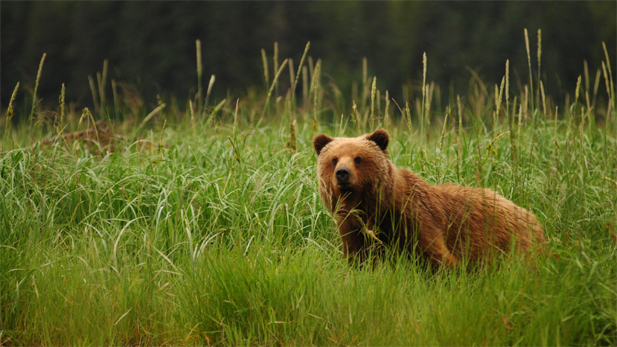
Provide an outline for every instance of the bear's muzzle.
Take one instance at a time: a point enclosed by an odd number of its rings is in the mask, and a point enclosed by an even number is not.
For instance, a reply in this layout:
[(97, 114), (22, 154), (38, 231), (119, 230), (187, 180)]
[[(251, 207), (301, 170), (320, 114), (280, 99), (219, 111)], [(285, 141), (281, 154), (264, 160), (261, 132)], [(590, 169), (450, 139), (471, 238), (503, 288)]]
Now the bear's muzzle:
[(340, 185), (345, 185), (349, 184), (349, 180), (350, 176), (349, 170), (348, 170), (344, 168), (341, 168), (337, 170), (335, 174), (337, 179), (337, 183)]

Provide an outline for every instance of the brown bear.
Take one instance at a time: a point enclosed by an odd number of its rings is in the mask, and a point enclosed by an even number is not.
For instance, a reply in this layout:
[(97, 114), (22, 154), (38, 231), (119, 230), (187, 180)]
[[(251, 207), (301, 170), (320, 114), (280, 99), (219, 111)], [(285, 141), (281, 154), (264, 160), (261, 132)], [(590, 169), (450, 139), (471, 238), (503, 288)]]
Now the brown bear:
[(398, 251), (416, 252), (434, 266), (443, 265), (454, 267), (466, 259), (468, 263), (476, 263), (493, 253), (506, 253), (513, 249), (527, 251), (543, 242), (543, 229), (533, 213), (516, 205), (492, 190), (466, 187), (451, 184), (430, 185), (412, 171), (396, 168), (386, 155), (390, 135), (384, 130), (378, 130), (373, 133), (354, 138), (332, 138), (324, 134), (315, 135), (313, 144), (318, 156), (317, 167), (320, 195), (325, 205), (336, 217), (344, 253), (350, 262), (365, 260), (371, 244), (392, 245)]

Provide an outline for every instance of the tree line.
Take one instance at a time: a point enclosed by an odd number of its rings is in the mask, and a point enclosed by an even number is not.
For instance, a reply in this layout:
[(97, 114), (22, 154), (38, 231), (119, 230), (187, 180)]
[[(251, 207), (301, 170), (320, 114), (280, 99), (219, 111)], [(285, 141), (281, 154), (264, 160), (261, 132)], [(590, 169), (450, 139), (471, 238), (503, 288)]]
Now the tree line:
[[(136, 86), (145, 100), (154, 102), (157, 96), (173, 95), (180, 98), (194, 97), (197, 85), (195, 40), (201, 41), (205, 85), (210, 74), (217, 75), (213, 95), (243, 94), (252, 86), (264, 85), (264, 78), (261, 49), (265, 49), (272, 70), (273, 43), (278, 42), (279, 62), (288, 57), (298, 63), (307, 42), (311, 40), (310, 57), (322, 60), (322, 70), (326, 78), (332, 78), (344, 94), (349, 95), (354, 81), (361, 83), (363, 58), (367, 58), (369, 75), (377, 77), (378, 89), (390, 89), (390, 96), (401, 97), (403, 84), (418, 89), (421, 85), (423, 52), (428, 56), (428, 80), (437, 82), (445, 92), (465, 93), (473, 71), (490, 83), (498, 83), (505, 72), (505, 61), (509, 59), (513, 77), (526, 82), (529, 78), (523, 30), (528, 28), (534, 72), (536, 64), (537, 31), (541, 29), (542, 51), (542, 78), (548, 93), (555, 97), (573, 89), (586, 59), (593, 75), (603, 58), (602, 41), (606, 43), (610, 55), (616, 51), (616, 2), (245, 2), (62, 2), (2, 2), (1, 63), (1, 104), (6, 107), (16, 83), (20, 82), (20, 95), (26, 99), (32, 93), (41, 56), (47, 54), (37, 94), (44, 104), (56, 102), (62, 83), (66, 84), (67, 100), (77, 101), (82, 107), (92, 105), (92, 98), (88, 78), (102, 69), (104, 59), (109, 61), (109, 78)], [(617, 56), (612, 55), (613, 72)]]

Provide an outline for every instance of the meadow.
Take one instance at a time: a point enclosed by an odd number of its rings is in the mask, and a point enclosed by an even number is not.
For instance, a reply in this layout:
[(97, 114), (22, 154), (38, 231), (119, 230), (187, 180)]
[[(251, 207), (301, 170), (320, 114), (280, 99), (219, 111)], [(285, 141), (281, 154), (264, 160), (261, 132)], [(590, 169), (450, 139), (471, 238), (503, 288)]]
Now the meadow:
[[(61, 90), (58, 107), (43, 109), (37, 102), (35, 86), (31, 100), (14, 100), (2, 116), (0, 156), (0, 345), (617, 345), (617, 107), (609, 55), (594, 77), (585, 66), (577, 87), (559, 104), (544, 92), (539, 67), (529, 59), (529, 75), (525, 84), (512, 83), (506, 61), (503, 80), (487, 82), (473, 75), (468, 91), (439, 102), (439, 86), (426, 81), (431, 63), (425, 59), (424, 75), (410, 100), (393, 100), (366, 71), (351, 96), (345, 96), (321, 73), (321, 63), (304, 54), (300, 63), (268, 56), (264, 50), (265, 87), (250, 90), (245, 97), (212, 101), (210, 97), (214, 76), (206, 88), (199, 83), (195, 100), (160, 100), (159, 106), (148, 105), (106, 77), (108, 64), (91, 84), (96, 109), (79, 111), (65, 101)], [(390, 157), (397, 166), (410, 168), (432, 184), (449, 183), (490, 188), (535, 213), (543, 226), (548, 244), (546, 252), (531, 264), (510, 257), (469, 272), (465, 269), (430, 271), (413, 259), (393, 255), (374, 269), (349, 267), (342, 254), (334, 222), (319, 199), (312, 139), (319, 131), (335, 136), (355, 136), (383, 127), (391, 133)], [(9, 122), (14, 112), (21, 112), (23, 119), (17, 126)], [(198, 65), (197, 74), (201, 82), (204, 70)], [(45, 76), (42, 59), (39, 74)]]

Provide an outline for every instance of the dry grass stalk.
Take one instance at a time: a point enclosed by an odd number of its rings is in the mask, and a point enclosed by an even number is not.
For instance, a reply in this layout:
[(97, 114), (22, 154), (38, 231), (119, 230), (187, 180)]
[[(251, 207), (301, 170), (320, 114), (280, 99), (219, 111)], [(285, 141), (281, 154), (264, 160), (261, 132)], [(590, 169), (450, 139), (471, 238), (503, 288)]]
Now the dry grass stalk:
[(216, 117), (216, 113), (226, 104), (227, 100), (228, 99), (224, 99), (218, 104), (217, 104), (209, 115), (204, 124), (203, 128), (206, 129), (207, 129), (210, 124), (211, 121)]
[[(278, 71), (279, 66), (278, 59), (279, 52), (278, 47), (278, 42), (275, 42), (274, 45), (273, 64), (273, 71)], [(278, 81), (275, 77), (274, 83), (275, 87), (275, 96), (276, 98), (279, 94), (278, 85)]]
[[(609, 65), (607, 70), (607, 64), (604, 63), (606, 62), (602, 62), (602, 68), (604, 76), (606, 87), (607, 92), (609, 99), (608, 105), (606, 113), (606, 124), (609, 124), (611, 112), (614, 106), (614, 95), (611, 87), (612, 83), (612, 75), (609, 74), (610, 70), (610, 66)], [(608, 70), (609, 72), (606, 71)]]
[(555, 124), (555, 128), (554, 141), (558, 148), (560, 148), (557, 138), (557, 133), (558, 125), (557, 127), (558, 117), (557, 119), (558, 113), (558, 106), (555, 106), (555, 118), (554, 120)]
[(511, 115), (508, 111), (507, 119), (508, 117), (508, 123), (510, 135), (511, 154), (514, 170), (516, 173), (517, 163), (517, 149), (515, 141), (513, 128), (514, 126), (514, 114), (516, 110), (517, 97), (515, 95), (513, 102), (513, 111)]
[(518, 117), (517, 138), (517, 144), (520, 144), (520, 137), (521, 129), (523, 114), (524, 110), (526, 110), (528, 97), (528, 91), (527, 86), (525, 86), (524, 91), (525, 91), (524, 95), (524, 99), (520, 104)]
[(433, 95), (435, 88), (435, 82), (433, 81), (429, 86), (427, 83), (427, 89), (428, 93), (427, 93), (425, 109), (425, 114), (427, 121), (427, 131), (431, 124), (430, 117), (430, 111), (432, 103)]
[(426, 102), (427, 87), (426, 83), (427, 63), (427, 59), (426, 52), (424, 52), (423, 55), (423, 73), (422, 94), (422, 100), (420, 116), (421, 122), (421, 136), (423, 139), (424, 126), (423, 119), (425, 116), (425, 109), (427, 101)]
[(114, 114), (117, 115), (119, 114), (119, 101), (117, 91), (117, 85), (115, 79), (113, 79), (111, 80), (112, 86), (112, 90), (114, 102)]
[(10, 122), (14, 114), (13, 105), (13, 103), (16, 97), (16, 94), (20, 84), (18, 81), (11, 96), (8, 107), (7, 112), (7, 123)]
[(384, 119), (384, 128), (388, 129), (390, 121), (389, 116), (389, 107), (390, 101), (389, 94), (388, 90), (386, 90), (385, 95), (385, 100)]
[(309, 84), (308, 79), (308, 69), (305, 65), (302, 69), (303, 90), (303, 105), (306, 110), (308, 110), (308, 98), (309, 94), (308, 85)]
[(497, 149), (499, 148), (498, 141), (500, 139), (510, 134), (511, 133), (510, 131), (506, 131), (506, 132), (499, 133), (486, 147), (486, 151), (493, 156), (493, 162), (496, 162), (497, 158)]
[(406, 121), (410, 134), (410, 136), (413, 136), (413, 129), (412, 125), (411, 114), (408, 101), (407, 103), (406, 101), (405, 113), (406, 115)]
[(106, 102), (106, 96), (105, 92), (107, 75), (108, 71), (108, 61), (107, 59), (104, 60), (103, 69), (103, 73), (97, 72), (97, 82), (100, 99), (102, 109), (105, 106)]
[(65, 85), (63, 82), (62, 86), (61, 93), (59, 100), (60, 106), (60, 120), (56, 122), (56, 131), (57, 133), (61, 133), (62, 125), (64, 121), (65, 111)]
[(443, 125), (440, 138), (440, 142), (439, 146), (440, 154), (442, 151), (443, 141), (445, 133), (446, 125), (447, 125), (448, 117), (451, 111), (450, 110), (449, 106), (447, 106), (446, 109), (446, 113), (444, 119)]
[(234, 139), (236, 139), (237, 134), (238, 122), (238, 115), (239, 99), (237, 99), (235, 108), (234, 117), (234, 121), (232, 130), (233, 138)]
[(32, 118), (34, 114), (35, 108), (37, 104), (37, 91), (41, 75), (44, 62), (46, 57), (46, 53), (43, 53), (39, 66), (37, 73), (34, 90), (33, 93), (33, 98), (31, 111), (30, 116), (30, 123), (32, 122)]
[(587, 92), (590, 88), (590, 85), (589, 72), (587, 60), (584, 60), (583, 62), (584, 68), (584, 73), (585, 89)]
[[(196, 97), (199, 101), (202, 97), (202, 78), (203, 72), (202, 61), (201, 48), (201, 44), (200, 39), (196, 40), (196, 57), (198, 84), (198, 88)], [(199, 102), (201, 105), (201, 100)]]
[(161, 134), (159, 139), (158, 148), (159, 153), (158, 154), (162, 156), (163, 154), (162, 150), (164, 147), (164, 145), (162, 139), (166, 125), (167, 119), (165, 119), (164, 122), (163, 126), (161, 130)]
[(211, 92), (216, 79), (215, 75), (213, 74), (210, 79), (209, 82), (206, 94), (206, 96), (203, 109), (202, 110), (202, 119), (205, 112), (206, 107), (208, 107), (208, 103)]
[(509, 100), (509, 60), (506, 60), (505, 82), (505, 100), (507, 111), (509, 111), (509, 104), (508, 106)]
[(196, 53), (197, 75), (198, 79), (197, 83), (198, 87), (195, 97), (197, 101), (197, 110), (198, 114), (202, 113), (204, 108), (202, 98), (203, 100), (203, 96), (202, 77), (203, 73), (201, 49), (201, 42), (198, 38), (196, 41)]
[(376, 77), (374, 77), (373, 80), (371, 90), (371, 101), (370, 120), (370, 127), (371, 131), (374, 127), (375, 115), (375, 107), (376, 87)]
[(352, 106), (351, 119), (354, 124), (354, 126), (357, 126), (358, 118), (358, 113), (357, 106), (355, 100), (352, 100)]
[(607, 45), (603, 42), (602, 44), (605, 55), (607, 69), (610, 80), (610, 87), (609, 98), (612, 102), (614, 111), (616, 106), (614, 103), (616, 102), (615, 97), (615, 93), (613, 80), (611, 66), (608, 53), (606, 46)]
[[(377, 112), (375, 118), (378, 119), (382, 119), (382, 117), (380, 117), (381, 105), (381, 95), (380, 90), (377, 89), (376, 92), (376, 108)], [(382, 124), (378, 125), (379, 127), (383, 127), (383, 122), (379, 122)]]
[(137, 130), (137, 132), (143, 128), (147, 122), (157, 114), (164, 108), (165, 108), (166, 104), (163, 103), (157, 107), (146, 116), (140, 125)]
[[(305, 81), (307, 80), (305, 75), (304, 77), (304, 75), (306, 72), (306, 67), (303, 66), (306, 56), (310, 47), (310, 40), (305, 47), (305, 49), (300, 61), (300, 63), (298, 69), (298, 74), (295, 79), (293, 83), (292, 92), (292, 97), (295, 98), (295, 92), (299, 77), (300, 77), (300, 71), (304, 72), (303, 73), (303, 79)], [(306, 90), (306, 87), (305, 86), (303, 92), (307, 91)]]
[(269, 77), (268, 66), (267, 57), (266, 53), (264, 49), (261, 49), (262, 60), (263, 64), (264, 76), (265, 87), (268, 88), (269, 84)]
[[(537, 38), (537, 60), (538, 64), (537, 79), (537, 85), (539, 86), (541, 82), (541, 61), (542, 47), (541, 42), (542, 44), (541, 35), (541, 29), (538, 29)], [(539, 89), (537, 89), (535, 98), (539, 104)]]
[(295, 74), (293, 60), (292, 58), (287, 58), (289, 62), (289, 71), (290, 83), (290, 87), (289, 91), (291, 91), (291, 87), (293, 87), (295, 80)]
[(366, 109), (366, 102), (367, 96), (369, 92), (368, 88), (369, 88), (367, 61), (367, 57), (363, 57), (363, 73), (362, 86), (363, 84), (362, 90), (361, 103), (361, 107), (363, 114)]
[(229, 135), (228, 137), (227, 137), (233, 148), (233, 152), (234, 158), (238, 163), (241, 163), (241, 157), (239, 152), (233, 140)]
[(599, 87), (601, 76), (601, 69), (597, 69), (594, 85), (593, 92), (593, 96), (592, 107), (595, 108), (595, 106), (597, 98), (597, 94)]
[(14, 99), (15, 101), (17, 91), (19, 87), (20, 83), (18, 82), (15, 87), (10, 99), (8, 106), (6, 115), (4, 129), (6, 130), (4, 131), (5, 143), (7, 140), (10, 132), (11, 126), (11, 120), (14, 114), (13, 105)]
[(461, 100), (459, 95), (457, 95), (457, 100), (458, 120), (458, 127), (459, 143), (462, 136), (462, 115), (463, 111), (461, 103)]
[(578, 103), (579, 95), (580, 95), (581, 83), (581, 76), (579, 75), (577, 79), (577, 82), (575, 92), (575, 98), (574, 102), (575, 104)]
[(309, 80), (312, 80), (315, 66), (313, 61), (312, 56), (308, 56), (308, 64), (309, 76)]
[(268, 92), (266, 100), (263, 111), (262, 112), (262, 116), (265, 115), (268, 107), (271, 96), (277, 84), (278, 79), (282, 71), (285, 67), (288, 62), (286, 58), (280, 66), (276, 73), (271, 86)]
[(532, 111), (534, 109), (533, 92), (533, 78), (531, 64), (530, 54), (529, 41), (527, 29), (525, 27), (524, 32), (525, 40), (527, 56), (528, 60), (529, 76), (530, 89), (531, 103), (531, 107)]
[(496, 84), (495, 87), (495, 107), (493, 125), (493, 131), (496, 131), (499, 116), (501, 109), (502, 102), (502, 98), (504, 90), (505, 81), (505, 77), (503, 77), (499, 89)]
[(194, 135), (196, 138), (196, 126), (194, 116), (193, 104), (191, 100), (189, 98), (189, 111), (190, 115), (191, 123), (193, 130)]
[(287, 142), (286, 147), (290, 152), (291, 154), (295, 154), (297, 151), (297, 145), (296, 124), (296, 120), (293, 120), (290, 124), (290, 134)]
[(542, 109), (545, 115), (548, 116), (549, 116), (549, 111), (547, 108), (546, 99), (544, 90), (543, 83), (544, 82), (540, 81), (539, 86), (540, 86), (540, 90), (542, 101)]
[(321, 60), (318, 60), (313, 70), (309, 92), (309, 103), (312, 99), (312, 112), (314, 115), (317, 111), (318, 92), (320, 81)]
[(95, 111), (98, 113), (100, 113), (100, 106), (99, 101), (97, 95), (95, 84), (93, 79), (91, 75), (89, 75), (88, 78), (91, 91), (93, 99), (93, 102), (95, 107)]

